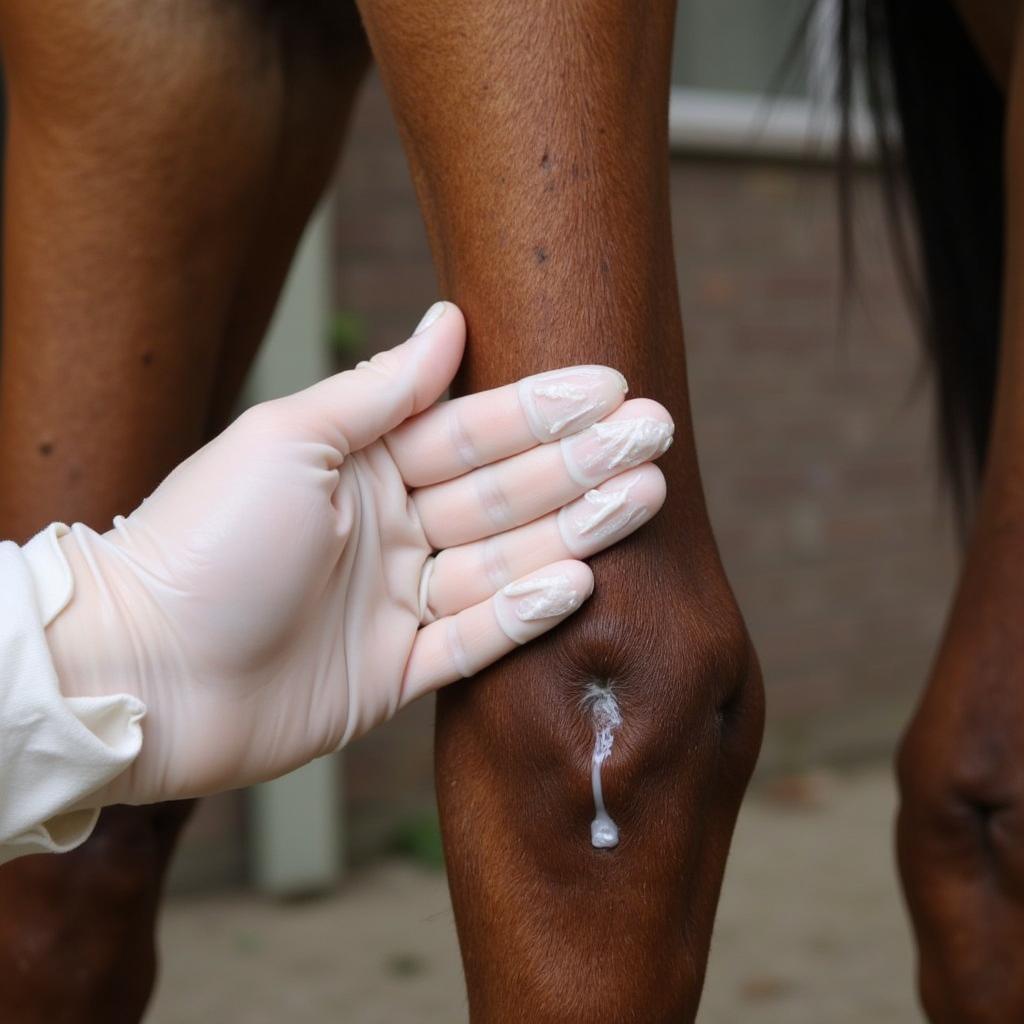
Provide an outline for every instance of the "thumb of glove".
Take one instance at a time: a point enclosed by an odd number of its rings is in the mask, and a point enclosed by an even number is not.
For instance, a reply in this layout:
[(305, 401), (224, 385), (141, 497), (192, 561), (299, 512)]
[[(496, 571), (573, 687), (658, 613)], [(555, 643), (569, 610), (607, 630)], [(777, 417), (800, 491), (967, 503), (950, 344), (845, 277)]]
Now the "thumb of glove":
[(310, 422), (313, 430), (345, 455), (365, 447), (410, 417), (432, 405), (451, 383), (462, 357), (465, 341), (465, 323), (461, 311), (451, 302), (437, 302), (426, 312), (410, 339), (393, 348), (377, 354), (354, 369), (328, 378), (282, 401), (290, 404)]

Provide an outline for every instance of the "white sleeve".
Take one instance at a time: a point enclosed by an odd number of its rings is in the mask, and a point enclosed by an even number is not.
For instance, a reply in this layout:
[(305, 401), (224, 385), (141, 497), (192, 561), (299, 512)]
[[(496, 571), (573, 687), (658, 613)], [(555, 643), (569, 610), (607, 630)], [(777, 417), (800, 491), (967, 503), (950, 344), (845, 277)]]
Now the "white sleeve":
[(84, 842), (96, 824), (99, 809), (81, 809), (84, 799), (126, 769), (137, 756), (142, 742), (141, 720), (147, 710), (140, 700), (127, 694), (66, 699), (61, 693), (43, 629), (66, 607), (73, 593), (73, 576), (57, 541), (68, 527), (53, 523), (22, 548), (11, 542), (0, 542), (0, 864), (25, 854), (67, 851)]

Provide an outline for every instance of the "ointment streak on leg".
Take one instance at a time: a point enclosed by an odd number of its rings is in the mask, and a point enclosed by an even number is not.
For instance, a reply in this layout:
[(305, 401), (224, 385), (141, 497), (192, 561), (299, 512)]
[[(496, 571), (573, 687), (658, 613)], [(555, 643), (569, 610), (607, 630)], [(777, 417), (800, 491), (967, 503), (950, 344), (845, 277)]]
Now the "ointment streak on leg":
[(591, 769), (595, 816), (591, 824), (591, 841), (594, 848), (607, 849), (617, 847), (619, 840), (618, 827), (608, 813), (604, 801), (602, 782), (602, 765), (612, 753), (616, 731), (622, 724), (621, 710), (609, 684), (590, 683), (582, 702), (591, 719), (595, 735)]

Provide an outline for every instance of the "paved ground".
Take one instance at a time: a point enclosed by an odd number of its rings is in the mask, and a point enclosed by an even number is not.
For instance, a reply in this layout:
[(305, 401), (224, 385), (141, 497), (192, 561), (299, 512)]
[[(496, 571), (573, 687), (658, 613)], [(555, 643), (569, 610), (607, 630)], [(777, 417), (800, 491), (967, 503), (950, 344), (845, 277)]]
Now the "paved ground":
[[(725, 887), (701, 1019), (706, 1024), (917, 1024), (911, 988), (912, 958), (889, 851), (893, 795), (887, 771), (873, 767), (845, 775), (814, 775), (772, 783), (757, 791), (744, 810)], [(240, 895), (174, 902), (166, 913), (162, 931), (164, 970), (151, 1024), (329, 1024), (451, 1024), (466, 1020), (461, 976), (444, 878), (415, 865), (394, 861), (352, 877), (338, 896), (322, 901), (283, 906)]]

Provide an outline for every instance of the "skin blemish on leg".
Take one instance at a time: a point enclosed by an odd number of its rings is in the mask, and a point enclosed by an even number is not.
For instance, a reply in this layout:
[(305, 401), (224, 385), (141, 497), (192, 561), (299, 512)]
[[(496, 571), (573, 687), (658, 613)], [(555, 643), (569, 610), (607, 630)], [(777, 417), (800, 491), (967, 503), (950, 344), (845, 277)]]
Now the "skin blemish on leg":
[(47, 457), (53, 454), (54, 450), (54, 444), (48, 441), (44, 441), (38, 445), (38, 451), (40, 455)]
[(591, 775), (595, 815), (591, 825), (591, 845), (597, 849), (610, 849), (616, 847), (619, 841), (618, 828), (606, 809), (602, 786), (602, 766), (612, 753), (616, 731), (622, 724), (621, 711), (609, 681), (589, 683), (583, 698), (582, 705), (590, 720), (594, 734), (594, 744), (591, 763)]
[(155, 357), (152, 351), (146, 350), (141, 355), (141, 362), (144, 367), (148, 367), (153, 364)]
[(548, 171), (551, 169), (552, 163), (549, 152), (545, 149), (540, 162), (540, 168), (544, 171)]
[(548, 259), (548, 253), (546, 249), (542, 247), (536, 247), (534, 250), (534, 256), (537, 264), (544, 264)]

